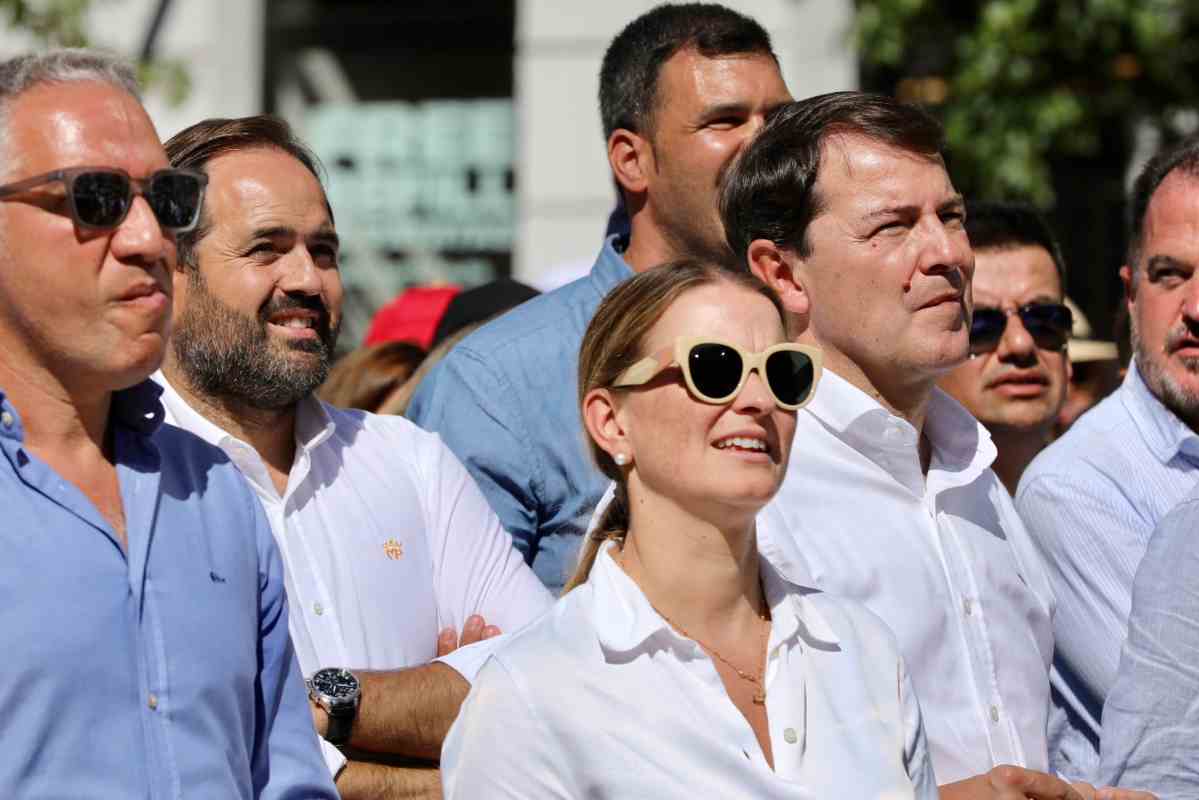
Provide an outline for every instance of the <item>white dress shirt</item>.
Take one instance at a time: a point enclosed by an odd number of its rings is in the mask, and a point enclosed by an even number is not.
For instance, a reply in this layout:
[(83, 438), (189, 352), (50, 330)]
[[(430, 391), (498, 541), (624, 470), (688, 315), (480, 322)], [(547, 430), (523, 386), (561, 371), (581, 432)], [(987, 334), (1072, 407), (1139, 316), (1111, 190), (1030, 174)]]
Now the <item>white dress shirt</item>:
[(780, 492), (759, 518), (759, 549), (789, 580), (860, 601), (886, 621), (898, 639), (921, 702), (934, 768), (943, 784), (964, 779), (1006, 762), (1044, 771), (1047, 766), (1046, 737), (1054, 600), (1043, 567), (1006, 491), (989, 467), (996, 453), (988, 433), (962, 406), (935, 389), (924, 429), (933, 451), (927, 478), (922, 471), (915, 428), (827, 369), (812, 403), (800, 412), (788, 471)]
[(880, 620), (860, 606), (787, 583), (763, 562), (763, 584), (772, 615), (766, 675), (766, 705), (774, 769), (769, 765), (748, 722), (731, 701), (710, 657), (693, 641), (681, 636), (655, 612), (638, 587), (610, 556), (610, 543), (598, 555), (589, 580), (557, 603), (552, 611), (499, 647), (481, 671), (443, 747), (441, 765), (446, 798), (828, 798), (936, 798), (937, 791), (914, 693), (893, 637)]
[[(255, 448), (227, 433), (190, 407), (158, 372), (167, 422), (185, 429), (223, 450), (243, 473), (262, 502), (283, 558), (290, 609), (290, 631), (303, 675), (309, 676), (322, 667), (344, 667), (353, 670), (394, 670), (435, 661), (437, 633), (446, 626), (460, 631), (467, 617), (476, 613), (508, 633), (523, 627), (551, 606), (552, 598), (521, 558), (467, 472), (436, 436), (403, 419), (336, 408), (310, 396), (299, 403), (296, 424), (296, 452), (285, 493), (280, 496)], [(487, 642), (460, 649), (442, 659), (470, 682), (495, 643)], [(335, 775), (346, 761), (336, 748), (322, 741), (326, 761)]]

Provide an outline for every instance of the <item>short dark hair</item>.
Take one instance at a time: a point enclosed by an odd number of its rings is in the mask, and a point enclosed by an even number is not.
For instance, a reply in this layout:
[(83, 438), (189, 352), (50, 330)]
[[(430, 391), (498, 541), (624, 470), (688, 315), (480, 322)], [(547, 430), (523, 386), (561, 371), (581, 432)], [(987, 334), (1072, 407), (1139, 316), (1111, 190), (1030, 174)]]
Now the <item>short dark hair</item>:
[(1052, 258), (1064, 296), (1066, 291), (1067, 281), (1066, 265), (1058, 243), (1044, 217), (1031, 206), (1024, 203), (1004, 202), (968, 202), (965, 228), (974, 251), (1011, 249), (1028, 246), (1042, 247)]
[(882, 95), (849, 91), (826, 94), (782, 105), (770, 113), (763, 128), (725, 174), (720, 195), (720, 210), (728, 241), (739, 264), (744, 267), (748, 244), (757, 239), (766, 239), (806, 257), (811, 251), (806, 235), (809, 224), (819, 213), (823, 203), (815, 190), (826, 140), (832, 135), (859, 135), (932, 159), (940, 158), (944, 139), (942, 126), (923, 110)]
[[(297, 159), (317, 180), (324, 192), (324, 170), (318, 158), (303, 141), (298, 138), (285, 120), (272, 115), (257, 115), (239, 118), (210, 118), (195, 124), (177, 133), (163, 145), (171, 165), (178, 168), (189, 168), (207, 172), (207, 165), (212, 159), (227, 153), (257, 149), (277, 149)], [(204, 208), (199, 224), (192, 231), (178, 235), (176, 240), (179, 264), (193, 270), (197, 266), (195, 247), (211, 229), (211, 220)], [(332, 221), (333, 215), (326, 197), (326, 207)]]
[(1129, 226), (1127, 264), (1135, 276), (1143, 242), (1144, 222), (1152, 197), (1161, 184), (1176, 169), (1192, 177), (1199, 177), (1199, 134), (1192, 134), (1161, 150), (1146, 163), (1134, 182), (1129, 205)]
[(712, 3), (661, 4), (632, 21), (614, 38), (604, 55), (599, 76), (599, 100), (605, 140), (615, 129), (624, 128), (639, 134), (646, 134), (653, 129), (653, 116), (657, 106), (657, 85), (662, 66), (681, 49), (693, 49), (706, 58), (750, 53), (767, 55), (777, 63), (768, 33), (753, 19), (720, 5)]

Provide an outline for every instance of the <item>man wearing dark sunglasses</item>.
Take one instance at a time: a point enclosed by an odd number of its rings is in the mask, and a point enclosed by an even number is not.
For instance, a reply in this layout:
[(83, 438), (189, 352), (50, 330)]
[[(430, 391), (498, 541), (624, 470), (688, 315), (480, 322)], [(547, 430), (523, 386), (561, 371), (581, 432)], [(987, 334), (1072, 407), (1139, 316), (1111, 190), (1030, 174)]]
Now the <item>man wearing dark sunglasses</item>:
[(970, 205), (965, 225), (975, 254), (975, 271), (972, 285), (973, 303), (969, 359), (939, 379), (939, 386), (964, 405), (989, 431), (998, 453), (991, 467), (1013, 495), (1024, 469), (1051, 440), (1053, 426), (1066, 396), (1071, 369), (1066, 349), (1073, 318), (1064, 301), (1065, 270), (1060, 251), (1045, 221), (1030, 207), (1012, 204), (981, 203)]
[(922, 111), (882, 96), (840, 91), (778, 108), (729, 171), (722, 189), (721, 207), (729, 242), (751, 270), (779, 292), (799, 341), (822, 347), (824, 374), (811, 404), (799, 411), (791, 462), (781, 490), (759, 518), (760, 552), (791, 580), (862, 601), (891, 627), (913, 675), (942, 798), (1033, 798), (1044, 800), (1093, 796), (1091, 786), (1073, 786), (1049, 773), (1046, 734), (1054, 596), (1036, 550), (990, 464), (996, 454), (986, 429), (935, 385), (938, 378), (967, 359), (974, 259), (966, 233), (964, 204), (944, 168), (941, 125)]
[(179, 238), (174, 331), (160, 379), (167, 420), (221, 448), (248, 478), (270, 520), (289, 575), (290, 626), (300, 667), (309, 681), (312, 710), (327, 764), (344, 799), (385, 796), (440, 797), (437, 764), (441, 743), (487, 650), (456, 646), (466, 644), (522, 627), (548, 608), (551, 598), (519, 555), (470, 477), (437, 437), (396, 416), (376, 416), (323, 404), (313, 393), (327, 375), (339, 325), (342, 299), (338, 237), (316, 158), (280, 118), (258, 117), (205, 120), (177, 133), (165, 146), (173, 165), (206, 174), (210, 185), (200, 226)]
[(0, 782), (10, 797), (336, 797), (314, 738), (287, 626), (283, 568), (266, 519), (245, 481), (218, 450), (164, 422), (158, 387), (146, 379), (162, 360), (169, 330), (175, 237), (196, 224), (203, 195), (203, 176), (170, 168), (151, 121), (140, 104), (132, 68), (106, 56), (74, 49), (0, 62), (0, 494), (5, 516), (0, 528), (0, 643), (6, 651), (0, 693), (7, 714)]

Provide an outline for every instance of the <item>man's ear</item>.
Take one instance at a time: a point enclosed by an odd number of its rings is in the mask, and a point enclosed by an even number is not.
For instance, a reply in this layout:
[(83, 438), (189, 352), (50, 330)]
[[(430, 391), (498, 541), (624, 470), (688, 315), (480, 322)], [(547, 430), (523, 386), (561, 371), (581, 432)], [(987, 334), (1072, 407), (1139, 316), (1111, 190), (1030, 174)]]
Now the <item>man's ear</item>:
[(652, 149), (647, 139), (633, 132), (623, 128), (618, 128), (608, 137), (608, 157), (611, 169), (616, 181), (626, 193), (639, 194), (644, 193), (648, 187), (647, 174), (652, 168)]
[(751, 272), (774, 290), (780, 298), (785, 309), (800, 320), (802, 324), (799, 330), (806, 329), (810, 311), (810, 296), (804, 285), (801, 273), (802, 259), (790, 251), (782, 249), (775, 243), (766, 239), (756, 239), (748, 245), (746, 257)]
[(1131, 304), (1135, 301), (1136, 285), (1132, 267), (1128, 265), (1122, 265), (1119, 271), (1119, 274), (1123, 284), (1125, 292), (1125, 300), (1130, 306), (1129, 311), (1131, 314)]
[(582, 404), (582, 417), (587, 433), (600, 449), (613, 456), (618, 453), (622, 453), (632, 458), (634, 454), (623, 422), (618, 400), (608, 388), (596, 388), (587, 393)]

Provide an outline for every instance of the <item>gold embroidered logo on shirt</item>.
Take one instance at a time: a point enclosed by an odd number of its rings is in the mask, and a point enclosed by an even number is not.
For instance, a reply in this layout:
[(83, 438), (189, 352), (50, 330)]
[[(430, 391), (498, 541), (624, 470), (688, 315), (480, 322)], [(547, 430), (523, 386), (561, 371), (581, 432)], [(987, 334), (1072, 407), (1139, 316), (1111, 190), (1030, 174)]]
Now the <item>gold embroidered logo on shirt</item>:
[(403, 548), (401, 543), (394, 538), (391, 538), (384, 543), (383, 548), (385, 555), (392, 560), (399, 560), (403, 555)]

